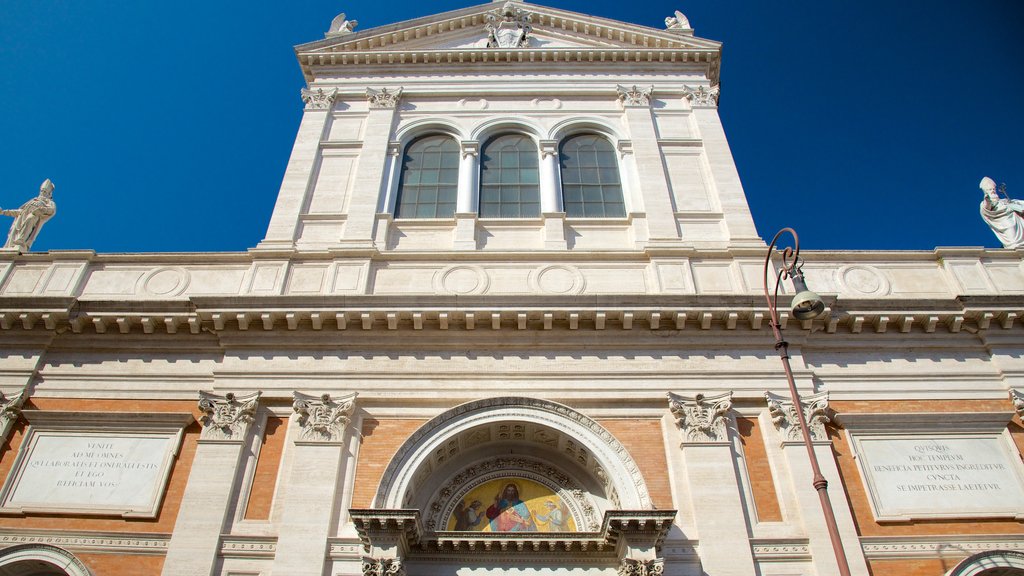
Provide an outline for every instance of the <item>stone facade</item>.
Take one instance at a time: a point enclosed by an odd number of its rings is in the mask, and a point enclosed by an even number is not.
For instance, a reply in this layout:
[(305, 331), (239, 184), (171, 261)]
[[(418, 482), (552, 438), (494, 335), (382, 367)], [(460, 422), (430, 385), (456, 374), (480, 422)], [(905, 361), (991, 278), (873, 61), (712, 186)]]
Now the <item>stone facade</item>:
[[(362, 31), (344, 16), (325, 39), (296, 47), (307, 85), (296, 104), (306, 106), (265, 239), (245, 254), (98, 254), (88, 251), (0, 253), (0, 478), (0, 572), (45, 564), (52, 574), (309, 575), (589, 574), (744, 575), (838, 574), (763, 299), (765, 243), (755, 229), (718, 115), (720, 43), (698, 37), (680, 12), (661, 30), (520, 2), (492, 3)], [(815, 320), (780, 319), (852, 574), (977, 574), (984, 565), (1020, 570), (1024, 538), (1023, 397), (1024, 271), (1019, 251), (945, 248), (924, 252), (804, 252), (806, 281), (826, 299), (826, 312)], [(495, 137), (522, 135), (536, 150), (537, 215), (514, 218), (481, 217), (482, 166)], [(569, 216), (564, 144), (578, 135), (594, 136), (612, 149), (624, 216)], [(411, 146), (431, 135), (454, 140), (454, 211), (449, 217), (398, 216)]]

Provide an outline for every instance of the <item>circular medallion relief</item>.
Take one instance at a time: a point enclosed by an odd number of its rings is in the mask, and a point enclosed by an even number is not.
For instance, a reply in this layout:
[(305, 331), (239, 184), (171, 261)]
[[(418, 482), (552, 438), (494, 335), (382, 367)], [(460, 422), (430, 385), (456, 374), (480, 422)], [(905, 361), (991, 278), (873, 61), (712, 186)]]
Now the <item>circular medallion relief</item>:
[(161, 267), (144, 274), (140, 281), (142, 292), (150, 295), (161, 296), (176, 296), (182, 293), (187, 288), (190, 281), (190, 275), (188, 271), (179, 267)]
[(585, 284), (585, 279), (577, 268), (561, 265), (552, 265), (540, 269), (531, 275), (532, 284), (535, 291), (551, 294), (577, 294), (583, 291)]
[(841, 284), (849, 291), (865, 295), (882, 296), (889, 294), (889, 283), (882, 273), (876, 267), (857, 264), (844, 266), (838, 270), (838, 277)]
[(486, 291), (489, 285), (489, 279), (485, 271), (477, 266), (459, 265), (450, 267), (439, 272), (435, 277), (435, 288), (437, 292), (461, 295), (474, 294), (480, 294)]

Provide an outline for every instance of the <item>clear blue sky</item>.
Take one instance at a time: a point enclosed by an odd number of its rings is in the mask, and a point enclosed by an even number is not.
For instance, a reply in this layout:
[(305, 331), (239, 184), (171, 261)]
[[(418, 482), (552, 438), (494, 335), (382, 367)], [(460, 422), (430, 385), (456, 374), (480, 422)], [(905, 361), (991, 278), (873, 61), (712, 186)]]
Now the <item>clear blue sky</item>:
[[(343, 11), (366, 28), (474, 4), (470, 1), (303, 2), (180, 1), (175, 3), (43, 0), (3, 0), (0, 32), (0, 207), (16, 207), (34, 195), (44, 177), (55, 181), (58, 214), (43, 230), (33, 249), (94, 249), (101, 252), (246, 250), (263, 237), (300, 117), (302, 78), (291, 46), (321, 38), (334, 15)], [(979, 179), (986, 174), (1008, 185), (1009, 195), (1024, 199), (1024, 6), (1019, 0), (927, 1), (923, 0), (649, 1), (553, 0), (548, 5), (660, 28), (675, 8), (684, 11), (701, 37), (724, 41), (721, 114), (761, 237), (786, 224), (798, 228), (805, 249), (928, 249), (938, 246), (999, 246), (977, 213)]]

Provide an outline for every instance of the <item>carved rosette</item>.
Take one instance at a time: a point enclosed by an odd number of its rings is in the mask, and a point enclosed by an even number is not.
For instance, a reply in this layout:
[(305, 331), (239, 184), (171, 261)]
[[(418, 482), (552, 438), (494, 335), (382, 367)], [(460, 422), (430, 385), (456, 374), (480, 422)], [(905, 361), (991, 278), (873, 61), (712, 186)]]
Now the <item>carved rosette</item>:
[(11, 428), (18, 418), (21, 412), (21, 408), (27, 396), (26, 392), (24, 389), (9, 397), (0, 392), (0, 441), (5, 440)]
[(336, 441), (341, 440), (351, 420), (351, 416), (354, 410), (354, 404), (357, 393), (353, 393), (342, 398), (334, 400), (326, 393), (319, 397), (306, 396), (298, 392), (294, 392), (293, 410), (298, 416), (298, 422), (301, 427), (300, 437), (305, 440), (324, 441)]
[(398, 559), (364, 557), (362, 564), (362, 572), (363, 576), (405, 576), (406, 573), (402, 561)]
[(732, 392), (727, 392), (709, 397), (699, 393), (694, 397), (681, 396), (668, 392), (669, 409), (675, 417), (684, 437), (684, 443), (701, 443), (728, 442), (727, 416), (730, 409)]
[(659, 576), (663, 574), (664, 570), (664, 560), (660, 558), (649, 560), (636, 560), (628, 558), (623, 558), (620, 563), (617, 574), (620, 576)]
[(628, 87), (617, 84), (618, 99), (624, 107), (650, 107), (653, 90), (653, 85), (646, 88), (640, 88), (635, 85)]
[(716, 85), (708, 87), (702, 85), (697, 87), (685, 86), (683, 88), (685, 98), (690, 101), (692, 107), (717, 107), (719, 101), (720, 87)]
[(403, 92), (401, 87), (394, 91), (389, 91), (386, 87), (379, 90), (371, 88), (367, 88), (366, 94), (367, 100), (371, 109), (395, 109)]
[(253, 421), (261, 391), (246, 396), (238, 397), (233, 392), (222, 396), (200, 391), (199, 409), (205, 414), (201, 420), (203, 427), (201, 434), (201, 439), (217, 440), (242, 440)]
[[(770, 392), (765, 392), (770, 416), (775, 427), (781, 434), (784, 442), (789, 441), (803, 441), (797, 411), (789, 398), (777, 395)], [(804, 414), (810, 433), (812, 441), (829, 441), (825, 426), (834, 420), (835, 413), (828, 405), (828, 392), (822, 392), (817, 394), (802, 397), (802, 402), (804, 409)]]
[(1010, 399), (1019, 418), (1024, 419), (1024, 393), (1015, 389), (1010, 389), (1009, 394)]
[(487, 48), (524, 48), (529, 46), (530, 42), (532, 15), (518, 7), (515, 2), (508, 1), (503, 4), (502, 9), (493, 11), (487, 14), (485, 28), (488, 33), (488, 39)]
[(301, 96), (307, 110), (330, 110), (338, 96), (338, 92), (337, 88), (326, 91), (321, 88), (315, 90), (301, 89)]

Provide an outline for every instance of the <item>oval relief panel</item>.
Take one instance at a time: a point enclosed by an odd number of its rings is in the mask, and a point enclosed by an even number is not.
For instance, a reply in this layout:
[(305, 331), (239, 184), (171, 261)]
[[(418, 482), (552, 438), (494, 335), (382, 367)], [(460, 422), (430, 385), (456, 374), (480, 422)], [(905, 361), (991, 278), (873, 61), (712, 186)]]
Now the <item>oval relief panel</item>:
[(141, 277), (139, 284), (142, 293), (155, 296), (177, 296), (186, 290), (190, 281), (190, 275), (187, 269), (176, 267), (163, 267), (152, 270)]
[(856, 294), (874, 296), (885, 296), (889, 294), (890, 288), (889, 282), (877, 268), (867, 265), (856, 264), (841, 267), (837, 272), (840, 285), (848, 291)]
[(542, 268), (531, 274), (530, 283), (535, 292), (550, 294), (579, 294), (585, 289), (585, 279), (580, 271), (574, 267), (562, 265), (551, 265)]
[(439, 293), (460, 295), (479, 294), (486, 292), (489, 286), (489, 277), (483, 269), (477, 266), (465, 265), (458, 265), (446, 268), (436, 274), (434, 279), (435, 291)]

